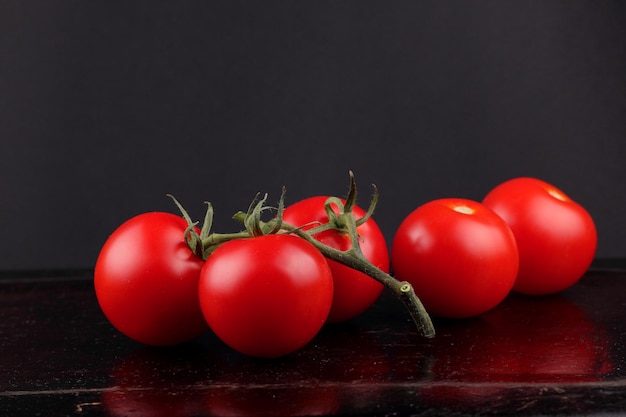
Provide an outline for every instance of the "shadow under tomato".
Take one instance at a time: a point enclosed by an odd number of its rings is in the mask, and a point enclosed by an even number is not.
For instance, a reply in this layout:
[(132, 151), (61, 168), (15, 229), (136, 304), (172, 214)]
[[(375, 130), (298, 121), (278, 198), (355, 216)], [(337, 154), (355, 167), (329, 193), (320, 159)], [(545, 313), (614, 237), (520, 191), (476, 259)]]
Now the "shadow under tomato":
[[(269, 415), (287, 416), (306, 415), (323, 415), (340, 413), (343, 408), (354, 409), (356, 398), (362, 394), (354, 391), (354, 387), (373, 386), (389, 378), (390, 372), (389, 360), (376, 337), (361, 327), (343, 323), (326, 326), (308, 346), (292, 355), (276, 360), (260, 360), (243, 356), (232, 357), (224, 366), (223, 386), (217, 385), (210, 387), (207, 393), (207, 407), (210, 415), (264, 416)], [(356, 397), (346, 396), (346, 392), (355, 393)]]
[(342, 394), (347, 386), (375, 386), (379, 382), (389, 378), (389, 362), (376, 337), (358, 326), (340, 324), (327, 327), (305, 348), (291, 355), (277, 359), (262, 359), (245, 356), (226, 347), (213, 337), (180, 347), (170, 348), (144, 347), (132, 353), (111, 370), (113, 388), (104, 393), (102, 399), (103, 407), (108, 416), (140, 415), (145, 416), (223, 415), (255, 416), (262, 415), (294, 416), (299, 415), (320, 415), (336, 413), (344, 402), (355, 400)]
[(152, 417), (204, 415), (204, 385), (207, 378), (206, 371), (212, 359), (206, 350), (193, 344), (187, 344), (183, 346), (167, 348), (145, 347), (133, 352), (111, 370), (112, 388), (102, 394), (102, 406), (107, 416), (115, 417), (128, 416), (141, 416)]

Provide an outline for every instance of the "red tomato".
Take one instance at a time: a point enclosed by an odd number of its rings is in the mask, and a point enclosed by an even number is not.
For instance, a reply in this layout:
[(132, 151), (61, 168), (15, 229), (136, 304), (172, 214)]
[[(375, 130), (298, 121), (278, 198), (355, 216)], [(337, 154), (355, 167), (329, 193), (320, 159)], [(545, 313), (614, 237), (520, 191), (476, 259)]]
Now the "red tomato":
[[(332, 308), (328, 320), (330, 322), (339, 322), (348, 320), (357, 316), (366, 310), (377, 300), (383, 289), (383, 285), (367, 275), (332, 260), (327, 260), (332, 272), (334, 283), (334, 296)], [(389, 273), (389, 253), (383, 234), (373, 219), (369, 219), (357, 228), (360, 239), (360, 247), (365, 257), (374, 265), (385, 272)], [(293, 226), (305, 226), (304, 230), (316, 226), (312, 222), (327, 223), (328, 219), (324, 206), (328, 197), (322, 196), (308, 198), (295, 203), (284, 210), (283, 220)], [(350, 238), (345, 234), (333, 230), (329, 230), (313, 235), (315, 239), (335, 249), (346, 250), (351, 246)], [(356, 205), (352, 211), (357, 219), (365, 215), (365, 211)]]
[(484, 313), (499, 304), (510, 293), (518, 270), (518, 256), (515, 239), (508, 225), (491, 210), (479, 203), (471, 200), (450, 198), (431, 201), (416, 209), (404, 219), (396, 233), (392, 247), (392, 269), (397, 278), (410, 282), (428, 311), (433, 315), (454, 318), (475, 316)]
[(184, 241), (184, 234), (187, 224), (183, 218), (169, 213), (155, 212), (141, 214), (123, 223), (108, 239), (101, 250), (95, 266), (94, 281), (96, 295), (101, 308), (111, 324), (124, 334), (134, 340), (149, 345), (174, 345), (192, 340), (208, 329), (199, 306), (197, 289), (199, 277), (203, 262), (193, 254)]
[(520, 257), (520, 267), (514, 290), (527, 294), (547, 294), (560, 292), (576, 283), (588, 269), (594, 257), (597, 244), (597, 235), (594, 223), (588, 212), (557, 188), (541, 180), (523, 177), (510, 180), (499, 185), (489, 192), (482, 202), (495, 211), (508, 223), (516, 238)]
[(217, 248), (207, 260), (201, 272), (199, 284), (199, 297), (201, 308), (210, 327), (221, 340), (234, 349), (247, 355), (261, 357), (279, 357), (294, 352), (308, 343), (319, 331), (326, 321), (332, 303), (333, 289), (332, 275), (324, 257), (313, 245), (298, 237), (291, 235), (278, 234), (230, 241)]

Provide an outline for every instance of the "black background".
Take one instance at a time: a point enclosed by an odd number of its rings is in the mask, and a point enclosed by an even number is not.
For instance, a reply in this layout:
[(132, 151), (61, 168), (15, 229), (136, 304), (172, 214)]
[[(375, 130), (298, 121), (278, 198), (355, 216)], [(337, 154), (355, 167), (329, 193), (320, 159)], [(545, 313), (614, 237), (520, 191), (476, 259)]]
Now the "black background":
[(516, 176), (536, 176), (556, 185), (588, 209), (596, 221), (599, 233), (598, 258), (626, 256), (623, 213), (626, 206), (626, 1), (463, 1), (107, 2), (63, 1), (41, 2), (1, 1), (0, 13), (0, 269), (91, 268), (105, 239), (121, 222), (138, 213), (156, 210), (177, 211), (165, 193), (173, 193), (198, 220), (204, 215), (203, 201), (210, 200), (216, 209), (216, 231), (235, 231), (240, 227), (229, 216), (246, 207), (257, 192), (268, 192), (275, 203), (283, 185), (287, 187), (287, 203), (315, 194), (345, 195), (349, 170), (354, 170), (365, 206), (375, 182), (382, 196), (375, 218), (390, 240), (403, 217), (421, 203), (440, 197), (480, 198), (497, 183)]

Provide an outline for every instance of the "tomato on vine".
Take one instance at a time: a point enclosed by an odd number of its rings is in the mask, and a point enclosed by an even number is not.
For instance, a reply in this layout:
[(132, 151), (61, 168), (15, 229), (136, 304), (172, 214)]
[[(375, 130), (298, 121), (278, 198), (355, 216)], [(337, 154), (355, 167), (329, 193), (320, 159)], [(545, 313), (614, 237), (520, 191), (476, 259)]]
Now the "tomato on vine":
[(180, 344), (192, 340), (208, 329), (201, 312), (197, 294), (198, 281), (203, 261), (194, 255), (187, 245), (184, 237), (188, 224), (183, 218), (169, 213), (153, 212), (138, 215), (126, 221), (113, 232), (102, 247), (95, 266), (94, 283), (97, 299), (103, 312), (112, 325), (128, 337), (143, 344), (163, 346)]
[[(326, 217), (322, 225), (309, 229), (306, 225), (294, 226), (284, 222), (284, 190), (277, 208), (264, 206), (267, 196), (259, 201), (257, 196), (246, 213), (238, 212), (232, 217), (244, 224), (246, 230), (224, 234), (211, 232), (213, 209), (209, 202), (201, 230), (172, 195), (183, 217), (161, 212), (141, 214), (127, 221), (114, 231), (101, 249), (94, 271), (94, 287), (101, 309), (112, 325), (129, 338), (148, 345), (167, 346), (191, 341), (210, 328), (228, 345), (244, 354), (262, 357), (279, 357), (294, 352), (310, 342), (328, 320), (345, 320), (355, 316), (371, 305), (384, 287), (390, 289), (407, 308), (420, 333), (426, 337), (433, 337), (435, 333), (429, 316), (409, 283), (398, 281), (389, 274), (389, 259), (382, 234), (371, 218), (377, 199), (376, 192), (366, 213), (356, 206), (356, 187), (352, 172), (350, 190), (345, 201), (332, 197), (316, 207), (324, 210)], [(339, 306), (332, 312), (335, 282), (329, 263), (333, 266), (343, 294), (337, 299)], [(299, 209), (287, 211), (287, 218), (295, 223), (316, 221), (306, 209), (306, 220), (295, 215)], [(261, 221), (261, 214), (268, 210), (275, 210), (276, 214), (269, 222)], [(344, 279), (349, 282), (350, 291), (345, 291)]]
[(483, 200), (483, 204), (492, 209), (507, 222), (516, 238), (520, 259), (520, 267), (514, 290), (521, 293), (536, 295), (557, 293), (573, 285), (584, 275), (594, 258), (597, 244), (597, 231), (591, 215), (579, 204), (574, 201), (558, 188), (544, 181), (535, 178), (521, 177), (504, 182), (492, 189)]
[(465, 199), (448, 198), (431, 201), (417, 208), (405, 218), (398, 228), (392, 244), (392, 268), (396, 277), (411, 283), (427, 310), (434, 315), (451, 318), (461, 318), (479, 315), (498, 305), (509, 293), (513, 287), (519, 266), (517, 246), (512, 232), (506, 223), (494, 212), (480, 203)]
[(232, 240), (222, 244), (212, 252), (201, 271), (199, 283), (199, 299), (202, 311), (210, 328), (222, 341), (235, 350), (250, 356), (272, 358), (287, 355), (303, 347), (315, 337), (326, 321), (331, 307), (333, 292), (333, 282), (331, 272), (323, 255), (309, 243), (298, 237), (286, 234), (270, 234), (261, 236)]
[[(384, 287), (381, 283), (369, 276), (353, 268), (332, 260), (328, 260), (334, 282), (334, 298), (328, 321), (333, 322), (341, 322), (354, 318), (369, 308), (378, 298)], [(326, 210), (327, 196), (316, 196), (299, 201), (285, 208), (282, 218), (285, 223), (301, 228), (306, 231), (318, 225), (328, 223), (330, 219)], [(375, 266), (388, 274), (390, 267), (388, 249), (383, 234), (373, 218), (369, 217), (366, 221), (357, 227), (360, 249), (365, 258)], [(330, 247), (344, 251), (353, 246), (349, 234), (336, 229), (328, 229), (312, 234), (313, 238)], [(353, 206), (351, 211), (357, 220), (366, 216), (366, 211), (357, 206)], [(341, 210), (336, 204), (331, 204), (336, 216)]]

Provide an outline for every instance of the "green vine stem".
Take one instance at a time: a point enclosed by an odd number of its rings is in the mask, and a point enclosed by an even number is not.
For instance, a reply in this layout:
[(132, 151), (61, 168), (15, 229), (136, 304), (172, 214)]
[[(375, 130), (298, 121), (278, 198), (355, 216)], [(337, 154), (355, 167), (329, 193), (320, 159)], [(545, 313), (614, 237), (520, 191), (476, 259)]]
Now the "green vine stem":
[[(244, 225), (246, 230), (235, 233), (225, 234), (209, 233), (212, 221), (213, 212), (210, 203), (206, 203), (208, 207), (200, 235), (196, 231), (196, 225), (175, 198), (170, 195), (188, 223), (185, 238), (191, 250), (205, 261), (218, 246), (230, 240), (276, 233), (290, 233), (298, 236), (309, 242), (327, 258), (359, 271), (380, 282), (400, 300), (408, 311), (420, 334), (427, 338), (435, 337), (435, 329), (428, 313), (409, 282), (397, 280), (368, 261), (361, 251), (357, 228), (371, 217), (378, 199), (378, 192), (374, 185), (374, 195), (367, 211), (363, 217), (356, 219), (352, 211), (356, 201), (356, 185), (353, 173), (350, 171), (350, 188), (345, 203), (335, 197), (329, 197), (325, 206), (330, 221), (307, 230), (283, 222), (282, 215), (284, 204), (285, 189), (283, 188), (276, 216), (268, 222), (261, 221), (261, 213), (272, 208), (264, 205), (268, 195), (259, 200), (257, 195), (246, 213), (238, 212), (232, 217)], [(351, 242), (350, 249), (343, 251), (331, 247), (320, 242), (313, 237), (317, 232), (334, 229), (347, 234)], [(337, 207), (340, 213), (335, 213), (333, 206)]]
[[(356, 226), (355, 222), (349, 222), (349, 226), (353, 247), (346, 251), (341, 251), (330, 247), (318, 241), (306, 232), (301, 229), (283, 223), (282, 228), (305, 239), (315, 246), (323, 255), (329, 259), (336, 261), (349, 267), (364, 273), (380, 282), (394, 294), (404, 304), (421, 334), (427, 338), (431, 338), (435, 336), (435, 330), (429, 315), (421, 302), (415, 293), (410, 283), (399, 281), (370, 263), (362, 254), (358, 245), (358, 237), (352, 230), (356, 231)], [(354, 224), (353, 228), (350, 224)]]
[[(406, 307), (419, 332), (428, 339), (435, 336), (435, 330), (431, 319), (424, 306), (417, 296), (411, 284), (405, 281), (400, 281), (370, 263), (363, 254), (360, 247), (357, 227), (371, 217), (378, 199), (378, 192), (374, 185), (374, 195), (366, 213), (362, 218), (356, 219), (352, 211), (356, 201), (356, 185), (353, 173), (350, 171), (350, 190), (344, 204), (333, 196), (326, 201), (326, 209), (330, 222), (313, 229), (305, 230), (282, 222), (282, 229), (301, 237), (312, 244), (326, 257), (363, 273), (380, 282), (396, 296)], [(348, 234), (351, 242), (350, 249), (343, 251), (332, 248), (316, 240), (313, 235), (329, 226), (344, 232)], [(332, 205), (339, 206), (339, 214), (335, 214)]]

